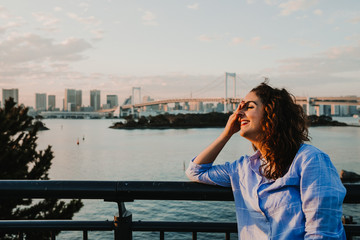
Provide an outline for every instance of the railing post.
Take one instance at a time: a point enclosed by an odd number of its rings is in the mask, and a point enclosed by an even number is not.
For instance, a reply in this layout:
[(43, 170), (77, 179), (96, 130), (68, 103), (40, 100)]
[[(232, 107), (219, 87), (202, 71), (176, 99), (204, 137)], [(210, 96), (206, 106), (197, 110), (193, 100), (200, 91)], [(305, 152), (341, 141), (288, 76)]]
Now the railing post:
[(119, 214), (119, 216), (114, 216), (114, 224), (115, 228), (114, 233), (114, 239), (117, 240), (132, 240), (132, 214), (131, 212), (126, 210), (124, 202), (118, 202)]

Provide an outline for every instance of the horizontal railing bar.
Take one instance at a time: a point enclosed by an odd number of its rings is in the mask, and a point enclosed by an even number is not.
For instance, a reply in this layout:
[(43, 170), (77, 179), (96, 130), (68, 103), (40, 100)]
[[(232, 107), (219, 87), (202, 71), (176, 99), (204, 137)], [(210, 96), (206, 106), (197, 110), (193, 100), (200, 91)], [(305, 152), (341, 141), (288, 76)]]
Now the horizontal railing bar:
[[(104, 199), (110, 201), (120, 201), (147, 200), (200, 200), (223, 201), (233, 201), (233, 196), (231, 188), (201, 184), (192, 182), (139, 181), (71, 181), (49, 180), (0, 180), (0, 190), (1, 194), (0, 198), (4, 199), (15, 198), (49, 198), (70, 199), (74, 198), (85, 199)], [(360, 184), (349, 184), (347, 183), (343, 185), (347, 188), (347, 192), (344, 203), (360, 203)]]
[(217, 232), (222, 233), (226, 232), (237, 233), (237, 226), (236, 222), (225, 222), (227, 223), (221, 222), (164, 222), (158, 221), (160, 222), (152, 221), (139, 221), (132, 223), (132, 227), (133, 231), (153, 231), (176, 232)]
[(103, 199), (111, 201), (132, 201), (136, 199), (145, 200), (205, 200), (232, 201), (233, 197), (231, 189), (218, 186), (213, 186), (191, 182), (156, 182), (150, 181), (146, 182), (136, 181), (78, 181), (40, 180), (2, 180), (0, 183), (1, 198), (52, 198), (67, 199), (71, 198), (88, 199)]
[(47, 180), (0, 180), (0, 190), (1, 194), (0, 198), (59, 198), (66, 199), (70, 198), (91, 199), (103, 199), (107, 197), (112, 197), (116, 192), (117, 182), (113, 181), (69, 181)]
[(0, 220), (0, 231), (5, 230), (9, 231), (22, 230), (60, 230), (79, 231), (90, 230), (109, 231), (113, 231), (115, 227), (113, 221), (86, 221), (64, 220)]
[(231, 188), (227, 188), (219, 186), (209, 185), (192, 182), (181, 182), (141, 181), (131, 181), (129, 182), (118, 182), (118, 192), (123, 195), (129, 194), (131, 198), (141, 200), (201, 200), (224, 201), (234, 201), (233, 194)]
[(344, 226), (345, 232), (355, 236), (360, 236), (360, 224), (344, 224)]
[[(86, 231), (114, 231), (114, 223), (111, 221), (84, 221), (62, 220), (0, 220), (0, 231), (6, 230), (8, 232), (16, 231), (39, 230)], [(212, 232), (221, 233), (226, 232), (233, 233), (237, 233), (237, 224), (234, 222), (176, 222), (154, 221), (135, 221), (131, 223), (132, 231), (141, 231), (178, 232)], [(353, 235), (360, 235), (360, 224), (344, 224), (345, 231)]]

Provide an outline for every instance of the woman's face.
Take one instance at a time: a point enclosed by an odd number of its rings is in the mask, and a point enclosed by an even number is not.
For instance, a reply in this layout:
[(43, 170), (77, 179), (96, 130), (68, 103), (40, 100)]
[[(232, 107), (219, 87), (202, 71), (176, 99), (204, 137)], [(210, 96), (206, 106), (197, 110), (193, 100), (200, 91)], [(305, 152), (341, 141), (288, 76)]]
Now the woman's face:
[(240, 107), (240, 111), (239, 118), (241, 128), (240, 129), (240, 135), (249, 140), (255, 145), (260, 138), (262, 131), (263, 133), (261, 122), (263, 118), (264, 112), (263, 105), (259, 97), (253, 92), (249, 92), (245, 97), (242, 102)]

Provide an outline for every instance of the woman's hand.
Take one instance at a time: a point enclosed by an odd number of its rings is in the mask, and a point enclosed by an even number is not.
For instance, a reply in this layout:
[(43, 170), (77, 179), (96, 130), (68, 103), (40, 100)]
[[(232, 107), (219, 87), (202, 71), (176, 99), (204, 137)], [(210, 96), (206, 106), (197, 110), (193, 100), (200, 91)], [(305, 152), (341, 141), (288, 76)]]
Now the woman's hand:
[(225, 128), (221, 135), (205, 149), (194, 159), (194, 163), (199, 164), (205, 164), (214, 162), (216, 158), (226, 144), (233, 134), (239, 131), (240, 129), (240, 119), (243, 114), (244, 104), (245, 106), (244, 102), (241, 102), (238, 107), (237, 109), (229, 118)]
[(237, 132), (240, 131), (241, 125), (240, 121), (241, 119), (242, 109), (244, 106), (244, 102), (241, 102), (235, 112), (231, 115), (230, 116), (223, 132), (222, 135), (226, 137), (230, 137)]

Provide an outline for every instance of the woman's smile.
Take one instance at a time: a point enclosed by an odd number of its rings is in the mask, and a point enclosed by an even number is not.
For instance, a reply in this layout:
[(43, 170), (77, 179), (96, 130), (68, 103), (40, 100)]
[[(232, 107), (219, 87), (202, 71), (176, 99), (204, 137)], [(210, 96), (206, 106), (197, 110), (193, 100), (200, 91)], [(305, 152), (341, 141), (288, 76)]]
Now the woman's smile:
[(249, 124), (251, 122), (248, 120), (242, 119), (241, 122), (241, 127), (242, 127)]

